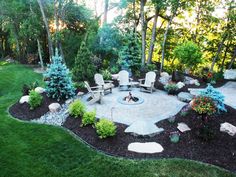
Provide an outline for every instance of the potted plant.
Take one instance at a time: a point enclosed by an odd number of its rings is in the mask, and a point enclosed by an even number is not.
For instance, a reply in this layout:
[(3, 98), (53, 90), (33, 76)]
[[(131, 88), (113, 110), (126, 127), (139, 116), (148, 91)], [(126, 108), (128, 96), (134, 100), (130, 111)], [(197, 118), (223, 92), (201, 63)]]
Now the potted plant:
[(171, 132), (169, 137), (171, 142), (174, 143), (178, 143), (180, 138), (180, 133), (177, 131), (173, 132)]

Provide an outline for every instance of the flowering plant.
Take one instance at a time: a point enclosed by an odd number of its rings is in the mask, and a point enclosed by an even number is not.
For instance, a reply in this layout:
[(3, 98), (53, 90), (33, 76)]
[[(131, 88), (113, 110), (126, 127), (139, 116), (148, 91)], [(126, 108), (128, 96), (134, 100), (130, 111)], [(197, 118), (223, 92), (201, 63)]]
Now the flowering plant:
[(196, 97), (193, 101), (192, 106), (191, 106), (193, 110), (197, 112), (199, 114), (204, 114), (211, 115), (215, 113), (216, 111), (216, 106), (214, 102), (211, 98), (202, 96), (198, 96), (200, 97)]

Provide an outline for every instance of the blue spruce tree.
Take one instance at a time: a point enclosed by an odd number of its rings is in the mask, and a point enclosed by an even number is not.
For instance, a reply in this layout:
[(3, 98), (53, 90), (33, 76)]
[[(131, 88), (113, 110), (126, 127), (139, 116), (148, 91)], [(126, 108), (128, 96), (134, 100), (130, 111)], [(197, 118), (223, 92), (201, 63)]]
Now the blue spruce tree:
[(56, 49), (55, 56), (52, 57), (52, 62), (48, 67), (47, 71), (44, 74), (44, 78), (46, 85), (46, 91), (49, 97), (50, 97), (54, 98), (58, 100), (63, 99), (67, 99), (73, 97), (75, 94), (75, 89), (73, 85), (71, 77), (69, 71), (66, 66), (66, 65), (62, 63), (62, 60), (61, 56), (59, 56), (57, 48)]

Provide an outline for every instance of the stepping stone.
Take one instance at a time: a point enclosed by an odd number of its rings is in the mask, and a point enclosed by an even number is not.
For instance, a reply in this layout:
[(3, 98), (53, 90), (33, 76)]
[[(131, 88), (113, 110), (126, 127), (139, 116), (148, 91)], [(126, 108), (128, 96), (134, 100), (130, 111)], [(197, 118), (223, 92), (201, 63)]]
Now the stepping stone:
[(137, 121), (133, 123), (130, 126), (125, 129), (125, 133), (131, 133), (135, 135), (139, 135), (146, 136), (144, 135), (154, 136), (154, 135), (159, 133), (165, 130), (163, 128), (159, 128), (153, 123), (146, 121)]
[(139, 153), (159, 153), (163, 151), (165, 149), (158, 143), (154, 142), (150, 142), (142, 143), (136, 142), (134, 143), (130, 143), (128, 146), (128, 150), (131, 151)]
[(226, 132), (227, 133), (231, 136), (232, 136), (236, 135), (236, 127), (233, 125), (227, 122), (223, 123), (222, 123), (220, 127), (220, 131), (222, 132)]
[(178, 82), (176, 85), (178, 88), (179, 89), (183, 88), (185, 85), (183, 82)]
[(231, 79), (236, 79), (236, 69), (232, 69), (228, 70), (225, 70), (224, 75), (224, 79), (230, 80)]
[(180, 123), (178, 123), (177, 129), (181, 132), (183, 133), (184, 132), (192, 130), (188, 127), (188, 125), (182, 122)]
[(51, 113), (52, 112), (58, 112), (60, 110), (61, 106), (59, 103), (53, 103), (48, 106), (48, 107)]
[(45, 92), (45, 89), (41, 87), (36, 87), (35, 90), (35, 92), (40, 93), (40, 94)]
[(187, 92), (180, 92), (177, 97), (180, 101), (187, 102), (188, 103), (193, 99), (193, 95)]
[(28, 95), (24, 95), (26, 96), (22, 96), (19, 102), (21, 104), (26, 103), (24, 102), (28, 103), (29, 101), (30, 96)]

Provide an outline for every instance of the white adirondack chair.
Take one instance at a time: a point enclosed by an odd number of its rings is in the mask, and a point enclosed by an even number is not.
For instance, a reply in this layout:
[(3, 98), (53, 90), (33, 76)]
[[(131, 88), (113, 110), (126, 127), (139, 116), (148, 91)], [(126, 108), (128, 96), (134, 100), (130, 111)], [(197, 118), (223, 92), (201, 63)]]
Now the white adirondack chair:
[[(88, 101), (90, 102), (87, 103), (91, 104), (95, 104), (93, 103), (99, 102), (101, 105), (102, 101), (103, 91), (101, 88), (101, 87), (98, 86), (94, 87), (90, 87), (90, 86), (87, 81), (84, 81), (85, 85), (85, 87), (86, 87), (88, 91), (91, 96), (92, 99)], [(91, 90), (94, 89), (96, 90)]]
[(139, 83), (140, 89), (140, 91), (143, 91), (152, 93), (154, 88), (154, 84), (156, 80), (156, 73), (152, 71), (151, 71), (147, 73), (146, 74), (145, 79), (139, 79), (140, 85)]
[(129, 73), (127, 71), (123, 70), (119, 72), (118, 75), (119, 87), (120, 91), (122, 89), (126, 89), (126, 90), (130, 88), (131, 87), (131, 83), (130, 81), (131, 79), (129, 77)]
[(100, 74), (98, 73), (94, 75), (94, 79), (96, 84), (101, 87), (102, 91), (103, 89), (105, 94), (106, 91), (110, 91), (108, 92), (112, 93), (112, 88), (114, 88), (114, 85), (111, 83), (114, 81), (106, 80), (104, 82), (103, 76)]

